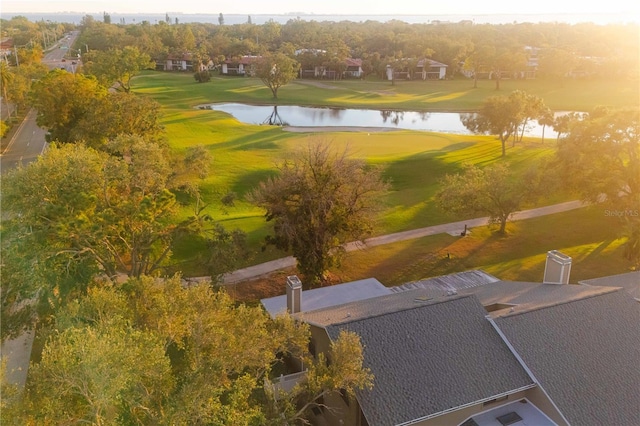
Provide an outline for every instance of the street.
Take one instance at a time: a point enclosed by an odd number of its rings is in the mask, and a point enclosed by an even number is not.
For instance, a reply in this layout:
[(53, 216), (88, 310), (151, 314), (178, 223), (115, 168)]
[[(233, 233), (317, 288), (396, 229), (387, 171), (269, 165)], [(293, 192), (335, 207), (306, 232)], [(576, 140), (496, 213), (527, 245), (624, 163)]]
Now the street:
[[(0, 174), (21, 165), (26, 165), (35, 160), (48, 147), (45, 139), (46, 131), (36, 124), (37, 110), (31, 109), (23, 121), (4, 151), (0, 155)], [(0, 356), (6, 363), (6, 381), (14, 384), (21, 388), (25, 386), (29, 365), (30, 355), (34, 337), (34, 332), (28, 331), (14, 339), (10, 339), (2, 343), (0, 350)], [(57, 43), (55, 48), (45, 54), (43, 61), (51, 70), (63, 66), (70, 72), (75, 72), (75, 68), (67, 68), (66, 64), (71, 65), (71, 61), (61, 62), (67, 50), (60, 48), (62, 41)], [(64, 40), (65, 45), (71, 45), (77, 36), (78, 32), (73, 32), (69, 39)]]
[[(25, 165), (34, 160), (45, 150), (46, 146), (45, 136), (46, 131), (38, 127), (36, 123), (36, 110), (31, 110), (20, 125), (18, 130), (4, 151), (0, 155), (0, 174), (21, 164)], [(72, 45), (78, 35), (79, 31), (74, 31), (68, 36), (57, 42), (54, 48), (47, 52), (44, 56), (42, 62), (47, 65), (50, 69), (63, 68), (70, 72), (74, 72), (77, 65), (73, 65), (72, 62), (80, 62), (76, 58), (78, 54), (68, 54), (74, 59), (63, 60), (64, 56), (69, 52), (68, 47)]]
[(36, 125), (36, 110), (31, 110), (27, 115), (25, 119), (19, 126), (19, 128), (0, 158), (0, 173), (16, 167), (20, 164), (25, 165), (34, 160), (43, 152), (46, 146), (45, 137), (46, 132)]

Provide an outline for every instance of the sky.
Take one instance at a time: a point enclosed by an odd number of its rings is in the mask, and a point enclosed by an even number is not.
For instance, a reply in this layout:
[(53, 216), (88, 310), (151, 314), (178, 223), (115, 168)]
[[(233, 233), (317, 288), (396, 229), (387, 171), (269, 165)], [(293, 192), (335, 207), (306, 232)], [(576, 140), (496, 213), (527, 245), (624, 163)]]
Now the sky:
[(576, 13), (583, 14), (602, 13), (623, 14), (633, 21), (637, 21), (640, 14), (640, 2), (629, 0), (591, 1), (578, 4), (572, 1), (544, 0), (523, 1), (487, 0), (428, 1), (424, 0), (349, 0), (242, 0), (238, 1), (220, 0), (193, 0), (185, 2), (178, 2), (174, 0), (73, 0), (1, 0), (0, 13), (28, 13), (75, 12), (100, 13), (104, 11), (110, 13), (163, 13), (248, 14), (304, 14), (389, 15), (512, 14), (566, 14)]

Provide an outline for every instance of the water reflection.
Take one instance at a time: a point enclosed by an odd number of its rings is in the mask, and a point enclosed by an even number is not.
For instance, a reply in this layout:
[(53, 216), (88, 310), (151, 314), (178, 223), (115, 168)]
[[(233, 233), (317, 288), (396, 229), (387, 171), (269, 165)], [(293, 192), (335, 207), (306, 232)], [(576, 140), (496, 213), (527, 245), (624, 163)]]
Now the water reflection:
[[(209, 109), (228, 113), (243, 123), (306, 127), (376, 127), (439, 132), (446, 133), (469, 134), (473, 133), (466, 127), (475, 114), (471, 113), (403, 111), (305, 107), (296, 106), (250, 105), (236, 103), (205, 104), (198, 107), (202, 109)], [(528, 136), (541, 136), (544, 128), (532, 120), (524, 134)], [(556, 137), (547, 126), (545, 137)]]

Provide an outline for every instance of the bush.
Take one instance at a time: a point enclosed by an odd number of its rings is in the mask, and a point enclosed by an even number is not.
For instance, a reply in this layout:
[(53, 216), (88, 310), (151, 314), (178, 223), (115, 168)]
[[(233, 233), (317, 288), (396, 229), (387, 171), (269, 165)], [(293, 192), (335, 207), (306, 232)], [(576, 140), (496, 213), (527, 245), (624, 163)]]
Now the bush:
[(4, 121), (0, 121), (0, 137), (4, 137), (10, 128), (10, 126)]
[(194, 76), (195, 80), (200, 83), (210, 81), (210, 74), (208, 70), (203, 70), (195, 73)]

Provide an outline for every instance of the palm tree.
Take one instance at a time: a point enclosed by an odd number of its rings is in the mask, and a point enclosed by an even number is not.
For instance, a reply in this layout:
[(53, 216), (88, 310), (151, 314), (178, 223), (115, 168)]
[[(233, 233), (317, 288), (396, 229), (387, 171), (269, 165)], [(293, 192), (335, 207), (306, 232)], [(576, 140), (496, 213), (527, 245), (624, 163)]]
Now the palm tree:
[(9, 117), (11, 114), (9, 107), (7, 93), (7, 89), (8, 85), (12, 83), (14, 78), (14, 75), (10, 69), (6, 62), (0, 62), (0, 85), (2, 89), (3, 98), (4, 100), (5, 106), (9, 112)]

